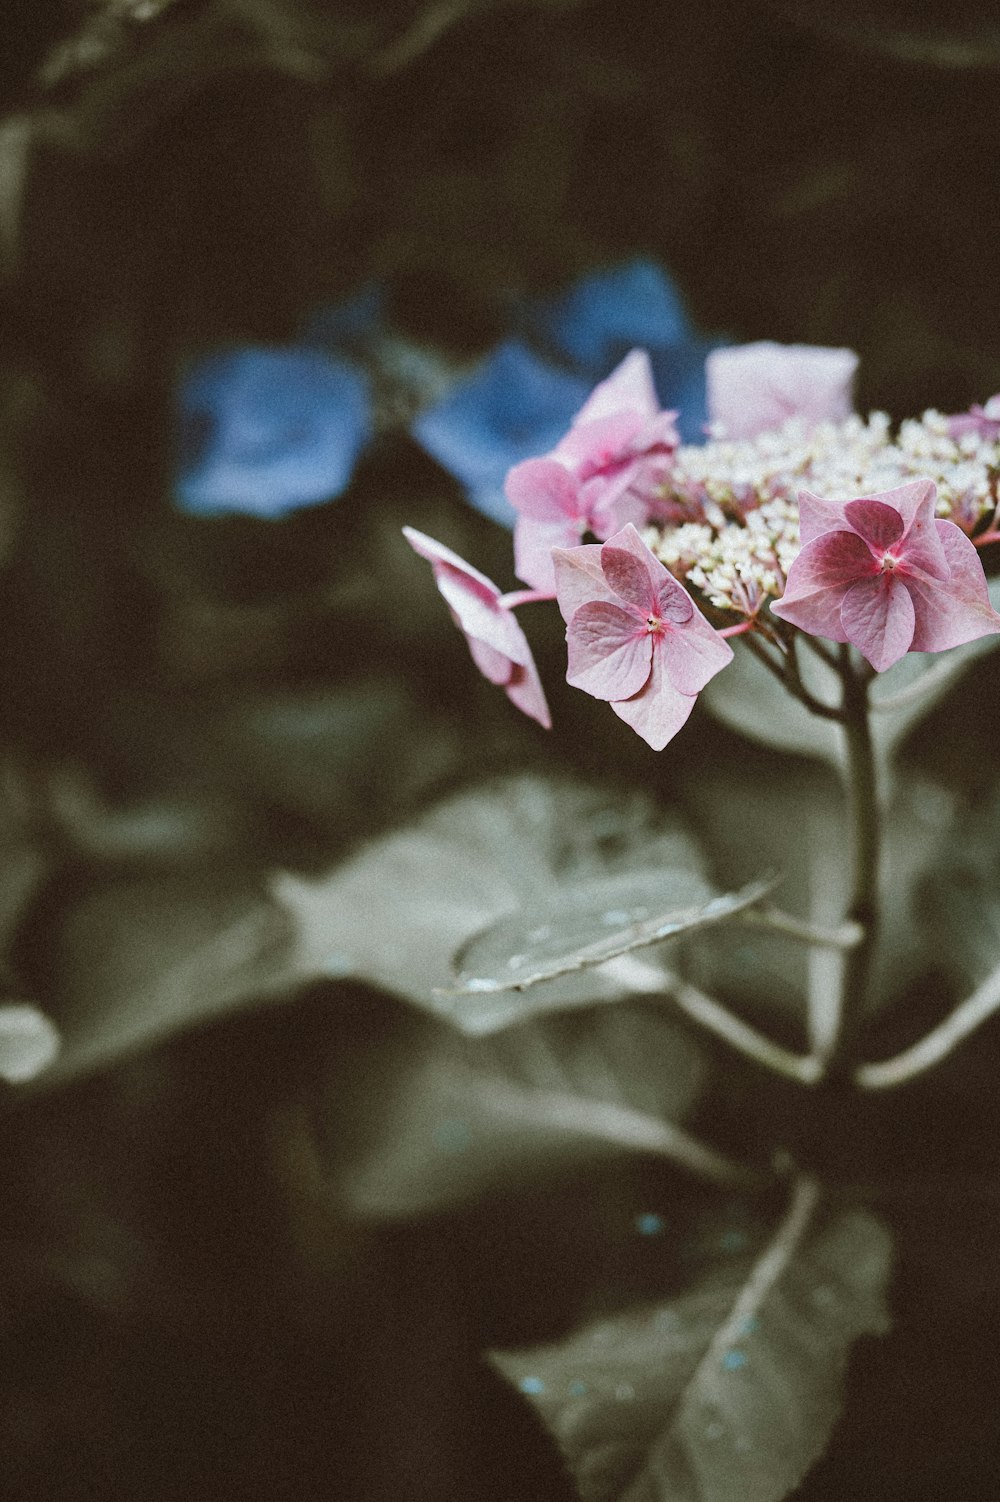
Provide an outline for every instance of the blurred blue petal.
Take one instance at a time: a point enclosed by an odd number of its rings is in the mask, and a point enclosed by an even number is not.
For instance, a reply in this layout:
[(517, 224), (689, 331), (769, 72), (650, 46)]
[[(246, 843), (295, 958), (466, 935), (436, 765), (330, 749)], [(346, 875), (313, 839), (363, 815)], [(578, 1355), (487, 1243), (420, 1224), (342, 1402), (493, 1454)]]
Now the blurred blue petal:
[(557, 296), (530, 304), (524, 315), (524, 330), (544, 347), (596, 382), (606, 376), (632, 348), (639, 346), (651, 350), (679, 346), (692, 337), (693, 333), (679, 293), (659, 264), (641, 259), (585, 277)]
[(193, 515), (246, 514), (272, 518), (335, 498), (346, 489), (358, 458), (372, 433), (371, 405), (367, 380), (354, 366), (315, 349), (247, 347), (204, 357), (189, 373), (178, 392), (179, 452), (175, 494), (179, 508)]
[(678, 412), (676, 426), (683, 443), (697, 444), (705, 442), (705, 426), (708, 421), (705, 364), (707, 356), (713, 349), (723, 346), (730, 341), (692, 336), (686, 343), (670, 348), (651, 349), (650, 354), (655, 386), (662, 407)]
[(546, 453), (554, 447), (589, 394), (591, 381), (555, 368), (531, 353), (521, 342), (511, 340), (498, 346), (470, 378), (458, 384), (443, 400), (420, 414), (411, 428), (414, 438), (437, 462), (463, 484), (474, 507), (505, 526), (512, 526), (517, 515), (502, 491), (508, 468), (524, 459)]

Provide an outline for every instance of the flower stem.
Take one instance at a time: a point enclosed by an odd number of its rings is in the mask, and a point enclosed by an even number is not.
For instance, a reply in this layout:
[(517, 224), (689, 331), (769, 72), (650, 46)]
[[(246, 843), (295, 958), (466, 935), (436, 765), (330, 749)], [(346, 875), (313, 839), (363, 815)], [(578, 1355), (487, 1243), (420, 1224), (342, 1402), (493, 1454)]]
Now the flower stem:
[(555, 595), (553, 591), (527, 589), (510, 592), (501, 596), (497, 602), (503, 608), (511, 610), (528, 603), (548, 602), (554, 599)]
[(879, 925), (880, 815), (875, 758), (870, 726), (868, 697), (869, 675), (855, 668), (848, 646), (840, 648), (840, 669), (843, 686), (842, 715), (846, 742), (854, 869), (852, 895), (845, 918), (863, 928), (863, 936), (847, 957), (840, 1018), (825, 1062), (832, 1075), (842, 1074), (849, 1063), (860, 1022), (864, 1016)]

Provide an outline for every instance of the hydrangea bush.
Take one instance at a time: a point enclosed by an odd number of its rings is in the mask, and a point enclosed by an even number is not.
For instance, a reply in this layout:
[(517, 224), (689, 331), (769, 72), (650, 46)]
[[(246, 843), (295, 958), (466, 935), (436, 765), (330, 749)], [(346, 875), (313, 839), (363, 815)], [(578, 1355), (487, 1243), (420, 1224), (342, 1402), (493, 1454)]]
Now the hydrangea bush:
[[(664, 862), (653, 846), (627, 872), (571, 882), (465, 940), (453, 959), (454, 977), (430, 1002), (466, 1032), (491, 1031), (529, 1015), (629, 997), (659, 996), (724, 1049), (800, 1091), (802, 1115), (861, 1110), (865, 1098), (910, 1084), (946, 1057), (1000, 1007), (1000, 967), (895, 1054), (870, 1056), (870, 1023), (892, 998), (894, 954), (907, 944), (887, 872), (898, 798), (893, 749), (975, 659), (1000, 642), (1000, 591), (982, 567), (999, 532), (1000, 434), (991, 403), (951, 417), (932, 410), (894, 426), (884, 414), (856, 415), (850, 396), (857, 358), (848, 350), (760, 344), (711, 352), (707, 369), (708, 419), (702, 443), (681, 444), (673, 411), (660, 409), (647, 352), (634, 349), (588, 397), (555, 444), (509, 469), (505, 490), (515, 514), (514, 569), (526, 588), (505, 592), (451, 550), (409, 527), (405, 535), (432, 573), (480, 671), (541, 727), (552, 725), (544, 688), (515, 611), (552, 602), (566, 621), (567, 684), (606, 703), (652, 750), (666, 754), (702, 696), (715, 718), (774, 749), (812, 752), (837, 765), (843, 805), (810, 858), (827, 898), (784, 890), (779, 869), (731, 891), (705, 880), (696, 855)], [(673, 1304), (645, 1307), (588, 1325), (558, 1343), (495, 1353), (495, 1365), (540, 1411), (588, 1499), (701, 1497), (776, 1502), (796, 1486), (828, 1442), (851, 1341), (886, 1328), (884, 1299), (892, 1258), (887, 1230), (866, 1196), (847, 1194), (777, 1128), (763, 1157), (741, 1159), (673, 1127), (661, 1150), (694, 1175), (784, 1202), (740, 1275), (701, 1285)], [(701, 984), (725, 933), (751, 928), (806, 956), (793, 1026), (804, 1045), (744, 1014)], [(620, 1119), (606, 1129), (623, 1139), (638, 1123)]]

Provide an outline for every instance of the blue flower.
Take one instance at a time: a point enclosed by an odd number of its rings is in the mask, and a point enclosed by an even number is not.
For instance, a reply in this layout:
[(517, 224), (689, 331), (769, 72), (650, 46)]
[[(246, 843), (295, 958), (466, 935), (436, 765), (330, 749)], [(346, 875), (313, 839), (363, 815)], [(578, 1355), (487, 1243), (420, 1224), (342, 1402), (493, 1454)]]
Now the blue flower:
[(581, 376), (568, 373), (537, 357), (519, 340), (500, 343), (469, 378), (454, 388), (444, 399), (419, 415), (411, 430), (418, 443), (466, 488), (472, 504), (480, 511), (507, 526), (512, 526), (516, 514), (502, 491), (507, 470), (524, 459), (549, 451), (562, 436), (588, 395), (591, 383)]
[(683, 346), (694, 334), (677, 290), (658, 264), (640, 258), (621, 266), (588, 275), (558, 295), (528, 304), (521, 317), (527, 335), (594, 383), (605, 378), (633, 347), (642, 347), (652, 352)]
[(195, 364), (182, 383), (177, 397), (178, 437), (178, 471), (174, 492), (179, 509), (203, 516), (237, 513), (273, 518), (333, 499), (346, 489), (358, 458), (372, 434), (371, 400), (367, 379), (356, 366), (322, 350), (304, 347), (250, 347), (211, 354)]
[(706, 339), (693, 330), (678, 292), (662, 268), (652, 261), (641, 259), (585, 277), (554, 297), (530, 301), (513, 316), (520, 337), (497, 347), (478, 370), (415, 420), (411, 431), (416, 440), (465, 487), (469, 500), (481, 512), (510, 527), (516, 515), (502, 491), (507, 469), (524, 459), (545, 454), (561, 439), (592, 387), (608, 376), (633, 347), (649, 351), (659, 398), (664, 408), (678, 410), (678, 429), (683, 442), (701, 442), (707, 417), (704, 358), (720, 341)]

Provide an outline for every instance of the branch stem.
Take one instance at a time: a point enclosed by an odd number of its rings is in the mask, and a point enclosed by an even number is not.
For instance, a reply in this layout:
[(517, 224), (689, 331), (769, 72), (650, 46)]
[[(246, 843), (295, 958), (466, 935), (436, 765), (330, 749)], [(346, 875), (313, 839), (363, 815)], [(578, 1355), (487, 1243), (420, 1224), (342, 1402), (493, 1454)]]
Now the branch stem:
[(690, 1019), (757, 1064), (799, 1084), (814, 1085), (822, 1078), (823, 1066), (819, 1060), (809, 1056), (802, 1056), (784, 1048), (746, 1023), (713, 998), (689, 983), (668, 975), (664, 977), (664, 988), (680, 1011)]
[(915, 1045), (890, 1059), (861, 1065), (855, 1070), (854, 1081), (860, 1088), (868, 1090), (891, 1088), (905, 1083), (939, 1063), (972, 1033), (1000, 1009), (1000, 967), (998, 965), (973, 993), (940, 1024)]
[(846, 919), (861, 926), (863, 937), (848, 955), (845, 970), (839, 1021), (825, 1063), (832, 1074), (842, 1073), (851, 1055), (858, 1029), (865, 1012), (879, 926), (880, 815), (874, 747), (870, 729), (868, 693), (870, 675), (854, 666), (848, 645), (840, 648), (840, 669), (843, 687), (842, 712), (848, 763), (849, 809), (853, 849), (853, 888)]

